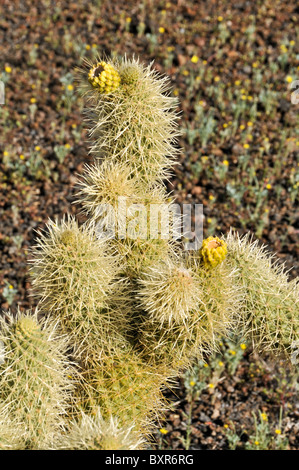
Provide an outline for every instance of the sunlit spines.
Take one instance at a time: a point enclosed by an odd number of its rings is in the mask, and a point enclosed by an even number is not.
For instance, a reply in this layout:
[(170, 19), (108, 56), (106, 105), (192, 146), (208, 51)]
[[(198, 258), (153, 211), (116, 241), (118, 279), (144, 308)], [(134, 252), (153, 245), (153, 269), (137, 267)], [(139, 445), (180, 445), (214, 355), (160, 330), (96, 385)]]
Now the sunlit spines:
[(73, 338), (74, 344), (82, 350), (92, 349), (91, 341), (96, 341), (96, 337), (105, 339), (108, 333), (113, 331), (117, 335), (126, 330), (127, 326), (125, 313), (121, 319), (114, 311), (114, 305), (111, 311), (111, 298), (115, 300), (121, 295), (122, 285), (117, 278), (119, 270), (119, 257), (111, 252), (105, 241), (96, 238), (93, 223), (79, 227), (76, 221), (71, 218), (57, 222), (50, 221), (48, 225), (48, 231), (41, 235), (32, 251), (33, 257), (32, 264), (33, 292), (40, 298), (39, 305), (47, 314), (59, 319), (61, 330), (69, 334)]
[(120, 77), (118, 73), (112, 65), (105, 62), (106, 61), (101, 61), (94, 65), (90, 70), (88, 75), (88, 79), (92, 86), (98, 90), (99, 92), (107, 95), (115, 91), (118, 87), (120, 83)]
[[(181, 323), (175, 322), (173, 316), (171, 321), (162, 323), (152, 317), (144, 310), (140, 312), (139, 335), (140, 349), (144, 359), (158, 366), (162, 364), (167, 367), (170, 375), (175, 375), (185, 368), (190, 366), (193, 360), (217, 349), (217, 341), (237, 325), (238, 314), (242, 304), (242, 291), (236, 283), (236, 274), (224, 263), (211, 270), (205, 269), (199, 264), (192, 262), (188, 266), (188, 273), (192, 278), (196, 292), (194, 305)], [(168, 294), (164, 298), (170, 298)]]
[(200, 295), (199, 280), (196, 279), (192, 272), (181, 263), (168, 258), (165, 262), (158, 262), (143, 273), (140, 280), (140, 286), (137, 294), (140, 307), (147, 312), (150, 318), (163, 324), (174, 322), (179, 324), (183, 324), (185, 320), (188, 320), (190, 313), (198, 307), (201, 300)]
[(76, 203), (81, 204), (82, 210), (89, 218), (93, 222), (102, 224), (103, 229), (110, 229), (116, 225), (119, 221), (120, 217), (118, 217), (119, 207), (124, 200), (126, 205), (141, 202), (143, 191), (138, 178), (132, 174), (132, 169), (126, 164), (108, 161), (105, 161), (101, 163), (97, 162), (90, 166), (86, 165), (85, 170), (78, 183), (78, 189)]
[(281, 354), (289, 355), (294, 345), (299, 339), (299, 301), (297, 281), (289, 282), (286, 270), (274, 255), (268, 252), (265, 246), (259, 246), (258, 241), (252, 241), (249, 235), (242, 237), (231, 230), (226, 238), (228, 250), (227, 261), (230, 266), (238, 271), (238, 280), (244, 291), (244, 305), (241, 311), (243, 323), (243, 334), (250, 338), (257, 350), (266, 350)]
[(157, 370), (149, 364), (144, 363), (133, 347), (128, 342), (116, 343), (111, 337), (110, 348), (106, 346), (99, 355), (97, 363), (95, 361), (92, 367), (86, 369), (83, 374), (87, 385), (80, 392), (83, 400), (81, 409), (94, 415), (99, 405), (104, 419), (108, 419), (111, 415), (116, 417), (121, 426), (125, 426), (129, 423), (134, 423), (137, 429), (146, 433), (153, 420), (159, 417), (165, 401), (162, 394), (162, 390), (165, 384), (165, 370)]

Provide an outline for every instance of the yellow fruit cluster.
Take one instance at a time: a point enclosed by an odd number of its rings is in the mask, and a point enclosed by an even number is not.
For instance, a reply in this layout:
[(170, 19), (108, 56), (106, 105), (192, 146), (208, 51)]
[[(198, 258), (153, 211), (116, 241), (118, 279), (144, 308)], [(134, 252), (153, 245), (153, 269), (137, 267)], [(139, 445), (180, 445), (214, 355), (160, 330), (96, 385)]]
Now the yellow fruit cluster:
[(204, 266), (208, 268), (217, 266), (219, 264), (224, 260), (227, 254), (227, 244), (222, 240), (216, 237), (211, 236), (204, 240), (203, 241), (202, 246), (200, 250), (200, 255)]
[(104, 94), (108, 94), (116, 90), (120, 83), (120, 76), (116, 70), (109, 64), (103, 61), (97, 63), (94, 67), (90, 69), (88, 77), (89, 81), (93, 87), (98, 88), (100, 92)]

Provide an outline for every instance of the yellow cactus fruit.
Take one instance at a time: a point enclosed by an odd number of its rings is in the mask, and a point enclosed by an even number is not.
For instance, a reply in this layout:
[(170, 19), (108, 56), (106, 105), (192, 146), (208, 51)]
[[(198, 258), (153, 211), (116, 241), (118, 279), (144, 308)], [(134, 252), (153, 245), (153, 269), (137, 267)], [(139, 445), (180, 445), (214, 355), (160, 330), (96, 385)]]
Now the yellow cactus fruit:
[(103, 61), (101, 61), (91, 68), (89, 72), (88, 77), (89, 81), (93, 87), (98, 88), (102, 94), (108, 94), (116, 90), (120, 83), (120, 76), (113, 66)]
[(201, 259), (203, 263), (206, 268), (214, 268), (224, 260), (227, 254), (227, 245), (224, 241), (219, 239), (218, 237), (211, 236), (204, 240), (203, 241), (202, 246), (199, 252)]
[(95, 416), (90, 416), (82, 412), (80, 422), (73, 422), (69, 433), (57, 437), (56, 441), (53, 446), (55, 450), (139, 450), (144, 448), (145, 441), (134, 428), (134, 424), (127, 424), (123, 427), (119, 426), (118, 418), (111, 416), (105, 421), (102, 416), (99, 408)]

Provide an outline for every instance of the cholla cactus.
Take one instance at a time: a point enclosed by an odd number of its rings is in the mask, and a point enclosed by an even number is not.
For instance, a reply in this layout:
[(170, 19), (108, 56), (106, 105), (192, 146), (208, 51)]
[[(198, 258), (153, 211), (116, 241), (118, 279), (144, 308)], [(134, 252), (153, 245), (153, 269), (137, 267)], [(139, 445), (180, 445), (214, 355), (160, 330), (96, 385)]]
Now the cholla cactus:
[[(139, 179), (132, 174), (132, 168), (126, 164), (119, 162), (104, 161), (101, 165), (97, 162), (91, 166), (86, 165), (82, 180), (77, 183), (80, 188), (77, 194), (78, 198), (78, 203), (82, 204), (83, 212), (88, 215), (93, 222), (101, 222), (104, 228), (108, 229), (116, 224), (114, 214), (110, 209), (116, 210), (121, 198), (130, 204), (142, 201), (142, 189)], [(121, 222), (118, 217), (117, 224)]]
[(121, 294), (120, 282), (115, 280), (119, 268), (117, 255), (112, 255), (104, 241), (96, 238), (93, 225), (87, 225), (79, 228), (77, 223), (72, 217), (59, 223), (50, 221), (48, 225), (48, 233), (41, 234), (36, 247), (32, 250), (33, 258), (32, 276), (34, 293), (41, 298), (38, 306), (53, 317), (59, 319), (59, 326), (63, 333), (70, 335), (77, 350), (77, 355), (82, 353), (85, 357), (94, 352), (94, 345), (105, 339), (108, 334), (112, 334), (116, 336), (127, 330), (126, 313), (122, 310), (122, 317), (117, 311), (117, 307), (112, 305), (111, 296), (117, 304), (117, 299)]
[(211, 236), (204, 240), (203, 240), (201, 249), (199, 250), (199, 254), (203, 264), (207, 268), (213, 268), (222, 262), (225, 258), (227, 254), (227, 246), (225, 242), (217, 237)]
[(111, 415), (117, 418), (121, 426), (125, 426), (129, 423), (134, 423), (137, 431), (146, 433), (154, 418), (158, 419), (166, 405), (161, 390), (165, 382), (166, 371), (161, 369), (157, 371), (155, 367), (145, 364), (140, 356), (129, 343), (113, 344), (109, 347), (104, 348), (99, 356), (98, 365), (88, 369), (83, 372), (86, 385), (83, 397), (85, 401), (82, 406), (89, 414), (94, 414), (100, 405), (102, 415), (107, 420)]
[[(86, 113), (93, 142), (91, 150), (97, 159), (93, 165), (86, 166), (76, 199), (89, 221), (80, 228), (74, 218), (48, 224), (48, 233), (42, 235), (33, 251), (32, 272), (34, 292), (39, 298), (39, 308), (45, 316), (58, 322), (59, 331), (70, 336), (71, 343), (65, 364), (71, 356), (81, 370), (72, 397), (72, 419), (61, 432), (64, 400), (57, 395), (64, 382), (60, 356), (52, 363), (55, 351), (49, 346), (47, 332), (33, 319), (20, 319), (3, 328), (10, 366), (4, 369), (1, 392), (5, 402), (0, 411), (0, 448), (10, 445), (41, 448), (46, 446), (70, 449), (133, 449), (142, 447), (142, 439), (149, 434), (153, 420), (159, 417), (166, 405), (162, 392), (169, 380), (191, 365), (193, 360), (216, 349), (218, 340), (233, 329), (250, 334), (255, 344), (289, 351), (298, 339), (298, 281), (288, 282), (286, 273), (276, 265), (266, 253), (246, 238), (241, 240), (232, 233), (222, 239), (213, 236), (204, 240), (201, 249), (187, 254), (182, 252), (176, 239), (176, 223), (167, 219), (172, 201), (162, 182), (175, 161), (177, 129), (176, 99), (169, 96), (168, 80), (136, 60), (100, 60), (81, 71), (81, 87), (87, 101)], [(161, 218), (152, 237), (150, 224), (152, 206), (161, 208)], [(14, 435), (10, 424), (3, 428), (6, 419), (20, 429), (21, 442), (9, 437)], [(31, 357), (29, 371), (27, 359), (19, 354), (22, 349)], [(48, 386), (47, 399), (40, 404), (41, 394), (45, 394), (44, 383)], [(168, 224), (171, 229), (165, 238), (163, 230)], [(138, 221), (135, 220), (135, 209), (140, 210)]]
[(106, 94), (106, 95), (114, 91), (118, 88), (120, 81), (120, 77), (118, 73), (113, 66), (103, 61), (101, 61), (94, 66), (90, 71), (88, 77), (89, 81), (94, 88), (98, 89), (100, 93)]
[(4, 345), (5, 357), (4, 361), (0, 367), (0, 398), (1, 402), (0, 413), (0, 440), (2, 447), (37, 449), (45, 447), (55, 434), (65, 427), (66, 414), (70, 405), (70, 393), (73, 387), (71, 383), (76, 373), (74, 368), (65, 356), (67, 346), (66, 339), (57, 336), (56, 325), (49, 321), (38, 322), (36, 314), (19, 314), (14, 318), (9, 314), (0, 319), (0, 339)]
[[(194, 359), (201, 357), (217, 348), (217, 341), (231, 330), (236, 327), (239, 311), (242, 305), (242, 291), (238, 285), (236, 272), (228, 267), (226, 263), (218, 266), (213, 270), (204, 271), (195, 263), (187, 262), (190, 266), (179, 279), (176, 279), (176, 290), (169, 299), (169, 292), (163, 292), (163, 287), (159, 290), (157, 282), (155, 290), (152, 277), (142, 279), (142, 286), (138, 292), (143, 308), (140, 313), (140, 321), (138, 338), (141, 345), (141, 349), (146, 361), (156, 366), (165, 365), (169, 375), (176, 375), (182, 370), (191, 365)], [(184, 304), (185, 316), (172, 316), (167, 318), (163, 315), (168, 311), (167, 301), (172, 305), (173, 311), (178, 313), (177, 307), (179, 303)], [(154, 301), (157, 307), (165, 302), (164, 307), (152, 310)], [(187, 289), (189, 290), (189, 298), (183, 298)], [(166, 278), (167, 284), (171, 281), (168, 274)]]
[(123, 59), (120, 63), (116, 60), (109, 61), (109, 65), (119, 72), (121, 80), (120, 86), (112, 93), (108, 95), (99, 93), (86, 79), (86, 74), (93, 72), (95, 65), (87, 63), (85, 69), (81, 70), (81, 82), (82, 90), (87, 100), (86, 114), (90, 121), (92, 128), (90, 134), (92, 138), (92, 144), (91, 151), (97, 156), (102, 156), (109, 160), (125, 162), (130, 166), (139, 179), (148, 182), (165, 179), (174, 163), (174, 156), (178, 151), (175, 145), (178, 133), (176, 127), (177, 116), (176, 112), (177, 104), (177, 99), (169, 96), (169, 89), (168, 78), (160, 77), (156, 71), (150, 67), (145, 67), (136, 60)]
[(191, 312), (198, 309), (201, 299), (200, 282), (191, 271), (186, 268), (183, 264), (179, 264), (169, 259), (164, 262), (156, 263), (154, 267), (151, 267), (145, 272), (140, 280), (140, 288), (137, 294), (140, 298), (140, 306), (146, 312), (149, 319), (161, 324), (169, 325), (173, 322), (179, 324), (181, 324), (188, 320)]
[(116, 419), (111, 416), (108, 420), (104, 420), (99, 408), (95, 416), (89, 416), (83, 413), (79, 422), (72, 422), (70, 430), (68, 434), (59, 437), (53, 447), (57, 450), (140, 450), (144, 448), (145, 442), (134, 429), (134, 425), (128, 425), (121, 427)]

